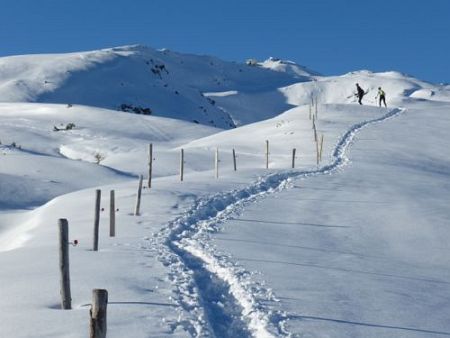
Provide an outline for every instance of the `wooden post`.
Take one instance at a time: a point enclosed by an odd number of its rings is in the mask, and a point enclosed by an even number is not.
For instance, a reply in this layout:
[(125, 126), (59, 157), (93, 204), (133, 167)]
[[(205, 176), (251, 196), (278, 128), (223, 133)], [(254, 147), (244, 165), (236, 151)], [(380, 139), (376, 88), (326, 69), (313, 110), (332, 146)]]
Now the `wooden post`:
[(180, 160), (180, 181), (183, 181), (184, 171), (184, 149), (181, 149)]
[(266, 140), (266, 154), (265, 152), (266, 160), (266, 169), (270, 168), (269, 167), (269, 142), (270, 141)]
[(99, 233), (100, 212), (101, 194), (101, 190), (97, 188), (96, 192), (95, 209), (94, 225), (93, 242), (93, 251), (98, 251)]
[(319, 160), (322, 161), (322, 157), (323, 145), (324, 136), (322, 133), (321, 137), (320, 148), (319, 156)]
[(151, 142), (149, 145), (149, 164), (148, 181), (148, 188), (151, 188), (152, 176), (152, 171), (153, 153), (153, 147)]
[(318, 118), (318, 105), (317, 98), (316, 96), (315, 105), (315, 117), (317, 121)]
[(107, 326), (107, 314), (108, 294), (107, 290), (103, 289), (94, 289), (92, 293), (92, 303), (90, 311), (90, 338), (106, 338)]
[(110, 192), (110, 237), (114, 237), (115, 235), (115, 192), (116, 191), (112, 190)]
[(233, 157), (233, 161), (234, 171), (237, 171), (236, 156), (236, 155), (234, 147), (232, 151)]
[(71, 299), (70, 280), (69, 257), (69, 242), (68, 227), (68, 223), (67, 219), (59, 219), (58, 223), (59, 231), (59, 257), (60, 279), (61, 308), (66, 310), (67, 309), (71, 309)]
[(316, 127), (315, 118), (313, 114), (313, 125), (314, 141), (317, 142), (318, 142), (317, 131)]
[(315, 143), (316, 145), (316, 162), (318, 166), (319, 164), (319, 142), (316, 141)]
[(143, 175), (140, 175), (139, 179), (139, 183), (137, 197), (136, 202), (134, 215), (137, 216), (140, 214), (140, 207), (141, 199), (142, 189), (143, 179)]
[(296, 148), (293, 148), (292, 153), (292, 169), (296, 168), (295, 167), (295, 162), (296, 152)]
[(215, 178), (218, 179), (219, 175), (219, 152), (218, 148), (216, 148), (215, 153)]

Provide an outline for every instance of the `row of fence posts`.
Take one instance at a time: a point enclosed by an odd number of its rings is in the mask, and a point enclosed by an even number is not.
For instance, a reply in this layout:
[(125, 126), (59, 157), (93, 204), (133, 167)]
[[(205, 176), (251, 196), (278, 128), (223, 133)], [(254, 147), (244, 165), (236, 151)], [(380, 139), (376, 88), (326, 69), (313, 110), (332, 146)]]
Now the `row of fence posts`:
[[(69, 242), (69, 225), (67, 219), (59, 219), (58, 223), (59, 233), (59, 255), (60, 283), (61, 309), (68, 310), (72, 309), (72, 303), (70, 283), (69, 247), (72, 242)], [(92, 302), (90, 311), (89, 330), (90, 338), (105, 338), (107, 329), (107, 314), (108, 292), (104, 289), (92, 289)], [(94, 245), (96, 245), (96, 251), (98, 248), (98, 234), (97, 237), (97, 244), (94, 239)], [(96, 219), (95, 223), (97, 223), (97, 215)]]
[[(72, 303), (70, 283), (69, 252), (69, 245), (77, 245), (77, 241), (69, 242), (69, 225), (67, 219), (59, 219), (58, 223), (59, 231), (59, 256), (60, 280), (61, 308), (68, 310), (72, 308)], [(108, 292), (104, 289), (94, 289), (92, 292), (92, 302), (90, 312), (89, 328), (90, 334), (90, 338), (102, 338), (106, 337), (107, 323), (107, 314)], [(95, 190), (95, 198), (94, 221), (92, 251), (98, 251), (99, 245), (99, 232), (101, 205), (101, 189)], [(116, 215), (115, 194), (115, 190), (110, 190), (110, 224), (109, 231), (110, 237), (116, 237)], [(139, 214), (140, 198), (141, 194), (143, 177), (140, 175), (138, 195), (135, 211), (135, 215)]]
[[(72, 303), (70, 281), (69, 252), (69, 245), (76, 245), (77, 241), (69, 242), (69, 225), (67, 219), (59, 219), (58, 223), (59, 233), (59, 257), (60, 279), (61, 308), (67, 310), (72, 309)], [(106, 337), (107, 321), (106, 317), (108, 298), (108, 292), (104, 289), (94, 289), (92, 292), (92, 301), (90, 313), (90, 325), (89, 323), (90, 338), (102, 338)], [(92, 251), (98, 251), (99, 245), (99, 231), (100, 219), (101, 205), (101, 189), (95, 190), (95, 202), (94, 217), (93, 236)], [(110, 224), (109, 231), (110, 237), (116, 237), (116, 215), (115, 194), (115, 190), (110, 190), (110, 208), (109, 213)], [(140, 214), (140, 208), (143, 184), (143, 175), (140, 175), (134, 214), (136, 216)], [(149, 174), (148, 187), (151, 187), (152, 159), (152, 146), (150, 143), (149, 150)]]
[[(219, 148), (215, 148), (214, 159), (214, 177), (219, 179), (219, 163), (221, 162), (219, 156)], [(185, 156), (185, 152), (183, 148), (180, 151), (180, 160), (179, 175), (180, 181), (184, 181), (184, 172)], [(269, 142), (267, 139), (265, 142), (265, 168), (269, 170)], [(232, 149), (233, 169), (235, 171), (237, 171), (237, 157), (235, 149)], [(295, 168), (296, 148), (293, 148), (292, 153), (292, 168)], [(149, 178), (149, 182), (152, 180)]]
[[(69, 252), (69, 244), (75, 245), (77, 244), (69, 241), (69, 225), (67, 219), (59, 219), (58, 223), (59, 231), (59, 257), (60, 279), (61, 308), (67, 310), (72, 308), (72, 303), (70, 283)], [(92, 302), (90, 312), (90, 319), (89, 324), (90, 338), (102, 338), (106, 337), (107, 323), (107, 315), (108, 292), (104, 289), (94, 289), (92, 292)], [(316, 122), (318, 114), (317, 99), (314, 105), (314, 98), (312, 98), (312, 102), (309, 108), (309, 117), (312, 123), (316, 148), (317, 166), (322, 158), (322, 154), (324, 135), (322, 134), (319, 142), (316, 126)], [(95, 193), (95, 205), (93, 240), (92, 251), (98, 251), (101, 202), (101, 190), (97, 189)], [(116, 220), (115, 213), (117, 210), (115, 204), (115, 190), (110, 190), (110, 237), (116, 237)], [(140, 174), (134, 214), (136, 216), (140, 215), (140, 208), (143, 184), (143, 175)], [(153, 145), (149, 143), (148, 181), (146, 186), (150, 189), (152, 185)], [(180, 158), (180, 181), (184, 180), (184, 149), (181, 149)], [(219, 149), (215, 148), (215, 178), (219, 178)], [(269, 140), (265, 140), (265, 167), (269, 170)], [(233, 166), (234, 171), (237, 171), (236, 150), (232, 148)], [(292, 160), (291, 167), (295, 169), (296, 148), (292, 148)], [(313, 107), (315, 107), (314, 115), (312, 113)]]

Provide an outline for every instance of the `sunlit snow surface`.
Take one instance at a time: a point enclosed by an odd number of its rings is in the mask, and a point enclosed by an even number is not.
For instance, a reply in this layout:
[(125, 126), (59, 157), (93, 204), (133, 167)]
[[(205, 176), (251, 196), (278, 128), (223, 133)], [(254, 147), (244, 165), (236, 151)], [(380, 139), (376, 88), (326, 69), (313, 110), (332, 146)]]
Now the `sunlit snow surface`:
[[(321, 76), (303, 67), (273, 58), (252, 66), (212, 58), (132, 46), (92, 52), (0, 58), (0, 224), (0, 337), (86, 337), (92, 288), (108, 289), (108, 337), (428, 337), (449, 336), (450, 295), (449, 167), (450, 88), (431, 84), (396, 72), (375, 73), (362, 71), (331, 77)], [(77, 239), (81, 244), (70, 248), (73, 311), (59, 310), (57, 219), (69, 219), (71, 241)], [(140, 216), (133, 216), (139, 174), (148, 175), (148, 144), (153, 143), (153, 177), (151, 189), (144, 188)], [(103, 189), (99, 252), (91, 252), (96, 188)], [(116, 190), (117, 237), (109, 238), (109, 190)], [(150, 116), (117, 111), (121, 103), (153, 108)], [(322, 161), (318, 165), (311, 116), (315, 119), (319, 144), (323, 135)], [(362, 107), (354, 102), (353, 92), (356, 82), (368, 91)], [(387, 94), (388, 109), (375, 106), (376, 89), (381, 85)], [(179, 178), (181, 148), (185, 156), (183, 183)], [(216, 150), (219, 154), (218, 179), (213, 166)], [(295, 169), (291, 169), (292, 149), (296, 148)], [(237, 155), (237, 171), (233, 170), (232, 149)], [(266, 166), (266, 139), (269, 143), (269, 170)], [(159, 75), (150, 69), (165, 64)], [(73, 129), (55, 131), (71, 123), (75, 125)]]

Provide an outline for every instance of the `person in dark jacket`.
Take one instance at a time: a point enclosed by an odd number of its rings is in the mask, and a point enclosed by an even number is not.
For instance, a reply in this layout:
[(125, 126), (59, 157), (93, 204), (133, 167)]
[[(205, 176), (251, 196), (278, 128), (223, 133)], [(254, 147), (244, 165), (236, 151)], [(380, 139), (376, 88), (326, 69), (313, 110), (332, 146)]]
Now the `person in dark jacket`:
[(356, 95), (358, 99), (358, 102), (361, 106), (362, 104), (362, 98), (363, 98), (365, 94), (364, 90), (360, 87), (358, 83), (356, 83), (357, 92)]

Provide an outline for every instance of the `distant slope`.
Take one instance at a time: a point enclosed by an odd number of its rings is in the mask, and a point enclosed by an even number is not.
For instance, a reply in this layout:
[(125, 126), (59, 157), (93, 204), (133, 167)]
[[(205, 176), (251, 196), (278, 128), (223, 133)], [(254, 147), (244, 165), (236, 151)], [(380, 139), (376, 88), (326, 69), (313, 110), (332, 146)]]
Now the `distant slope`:
[(300, 76), (286, 72), (222, 61), (214, 57), (182, 54), (166, 50), (156, 50), (141, 46), (127, 46), (88, 52), (61, 54), (17, 56), (0, 58), (0, 102), (31, 102), (77, 104), (87, 105), (112, 109), (117, 109), (123, 104), (135, 107), (150, 108), (154, 115), (186, 120), (224, 128), (235, 127), (232, 116), (239, 116), (239, 112), (226, 112), (216, 106), (213, 100), (204, 97), (203, 92), (234, 90), (245, 92), (262, 92), (309, 79), (308, 74)]
[(293, 62), (272, 58), (262, 62), (253, 59), (247, 64), (223, 61), (215, 57), (184, 54), (166, 50), (157, 50), (142, 46), (134, 45), (94, 51), (60, 54), (14, 56), (0, 58), (0, 102), (27, 102), (77, 104), (119, 110), (123, 104), (126, 111), (149, 109), (153, 115), (173, 118), (225, 129), (256, 122), (276, 116), (291, 108), (307, 104), (314, 98), (320, 103), (351, 103), (355, 101), (353, 95), (356, 81), (370, 91), (364, 100), (364, 104), (375, 104), (376, 88), (381, 85), (386, 92), (389, 105), (398, 99), (410, 98), (449, 101), (448, 88), (428, 83), (397, 72), (374, 73), (369, 71), (360, 71), (338, 76), (325, 77)]

